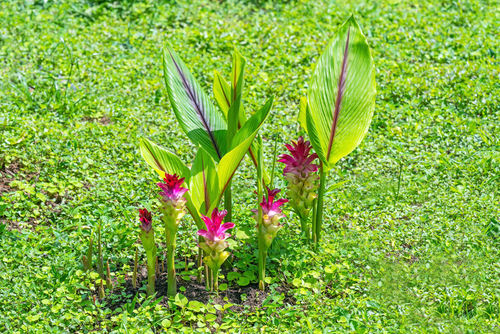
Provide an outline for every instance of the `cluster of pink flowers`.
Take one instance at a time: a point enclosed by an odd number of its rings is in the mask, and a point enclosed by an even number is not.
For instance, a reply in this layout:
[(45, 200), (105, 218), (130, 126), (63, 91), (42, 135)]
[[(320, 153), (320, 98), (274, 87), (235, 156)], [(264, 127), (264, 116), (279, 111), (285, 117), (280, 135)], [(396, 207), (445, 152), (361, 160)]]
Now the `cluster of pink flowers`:
[(291, 154), (281, 154), (279, 162), (286, 164), (283, 175), (286, 181), (288, 181), (288, 187), (287, 196), (291, 199), (290, 204), (296, 213), (303, 219), (307, 219), (312, 206), (313, 200), (318, 196), (313, 192), (318, 186), (315, 181), (319, 179), (318, 175), (314, 174), (318, 169), (318, 165), (311, 163), (318, 158), (316, 153), (310, 154), (311, 148), (310, 141), (305, 141), (301, 135), (297, 142), (292, 141), (292, 145), (287, 144), (285, 145)]

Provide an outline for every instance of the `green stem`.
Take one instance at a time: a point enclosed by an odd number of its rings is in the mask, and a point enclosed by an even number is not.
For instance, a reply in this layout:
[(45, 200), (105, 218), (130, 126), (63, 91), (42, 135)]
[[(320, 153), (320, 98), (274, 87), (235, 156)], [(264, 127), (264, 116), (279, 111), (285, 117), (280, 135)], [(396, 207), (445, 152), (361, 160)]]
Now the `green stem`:
[(155, 252), (151, 252), (149, 255), (147, 251), (147, 267), (148, 281), (147, 292), (148, 296), (150, 296), (155, 293), (155, 272), (156, 256)]
[(102, 253), (101, 234), (101, 225), (99, 225), (98, 230), (98, 272), (102, 280), (103, 278), (104, 280), (104, 269)]
[(303, 234), (305, 238), (307, 243), (309, 243), (310, 234), (309, 231), (308, 220), (309, 219), (305, 218), (306, 219), (300, 218), (301, 228)]
[(175, 247), (176, 249), (175, 234), (171, 240), (171, 244), (167, 246), (167, 260), (168, 282), (168, 288), (167, 292), (168, 296), (175, 296), (177, 293), (176, 280), (175, 263), (174, 258), (175, 260)]
[(224, 194), (224, 204), (226, 211), (227, 209), (227, 214), (224, 221), (227, 222), (231, 222), (232, 220), (232, 197), (231, 182), (229, 182)]
[(319, 243), (321, 235), (322, 224), (323, 216), (323, 199), (325, 190), (326, 182), (326, 173), (324, 172), (324, 168), (322, 163), (320, 163), (320, 186), (317, 201), (315, 228), (313, 239), (315, 243)]
[(257, 177), (258, 199), (257, 204), (258, 210), (257, 225), (258, 247), (258, 254), (259, 276), (259, 286), (260, 290), (264, 291), (265, 287), (264, 283), (265, 275), (265, 249), (264, 245), (263, 236), (261, 232), (261, 228), (263, 223), (263, 213), (262, 208), (259, 204), (262, 198), (263, 194), (263, 188), (262, 184), (263, 180), (263, 150), (262, 139), (259, 135), (258, 139), (259, 143), (258, 160)]
[[(198, 268), (200, 268), (203, 264), (202, 260), (203, 256), (203, 250), (200, 248), (199, 247), (198, 254)], [(198, 275), (197, 280), (198, 283), (201, 283), (202, 276), (202, 272), (200, 271), (198, 271)], [(203, 238), (200, 235), (199, 239)], [(198, 241), (202, 242), (201, 240)]]
[(217, 268), (217, 269), (213, 271), (213, 281), (214, 283), (213, 287), (216, 292), (218, 292), (218, 269), (220, 268)]
[(316, 242), (316, 225), (317, 207), (317, 198), (313, 200), (312, 207), (312, 221), (311, 219), (312, 225), (311, 223), (312, 232), (311, 230), (312, 235), (311, 237), (313, 242)]

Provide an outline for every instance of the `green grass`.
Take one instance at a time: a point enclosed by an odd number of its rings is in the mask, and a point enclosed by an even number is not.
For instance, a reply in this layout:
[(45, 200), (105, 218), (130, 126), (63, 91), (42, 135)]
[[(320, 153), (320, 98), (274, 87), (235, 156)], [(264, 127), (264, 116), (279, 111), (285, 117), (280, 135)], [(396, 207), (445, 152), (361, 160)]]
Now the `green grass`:
[[(81, 257), (86, 251), (90, 228), (103, 224), (104, 257), (119, 280), (133, 256), (138, 233), (136, 208), (155, 194), (154, 174), (143, 161), (138, 150), (139, 137), (148, 137), (179, 154), (184, 161), (192, 161), (194, 148), (177, 125), (163, 85), (160, 52), (164, 41), (170, 42), (208, 92), (216, 69), (228, 77), (233, 44), (247, 59), (245, 110), (254, 112), (272, 93), (277, 96), (271, 119), (262, 130), (263, 137), (271, 138), (277, 131), (285, 141), (296, 138), (298, 106), (317, 58), (339, 25), (354, 12), (371, 46), (377, 69), (378, 92), (374, 120), (362, 145), (337, 165), (329, 182), (350, 181), (327, 197), (323, 244), (316, 250), (299, 244), (299, 222), (289, 215), (270, 254), (269, 274), (277, 277), (273, 284), (292, 284), (296, 303), (237, 313), (225, 312), (221, 331), (237, 332), (314, 333), (500, 333), (500, 293), (499, 240), (485, 230), (493, 219), (499, 220), (500, 144), (500, 2), (492, 1), (238, 1), (23, 1), (5, 0), (0, 6), (0, 165), (19, 164), (14, 190), (0, 194), (0, 220), (20, 223), (21, 231), (2, 231), (0, 237), (0, 331), (7, 333), (85, 333), (90, 331), (124, 333), (161, 332), (166, 325), (173, 332), (207, 331), (184, 310), (170, 311), (162, 306), (142, 307), (132, 314), (113, 312), (104, 304), (90, 302), (96, 278), (81, 273)], [(254, 228), (249, 210), (254, 206), (254, 171), (247, 160), (236, 175), (234, 197), (236, 231)], [(178, 254), (192, 255), (197, 250), (190, 218), (185, 219), (178, 238)], [(240, 270), (257, 271), (250, 246), (236, 237), (232, 250), (250, 262), (239, 262)], [(273, 141), (267, 141), (267, 160), (271, 157)]]

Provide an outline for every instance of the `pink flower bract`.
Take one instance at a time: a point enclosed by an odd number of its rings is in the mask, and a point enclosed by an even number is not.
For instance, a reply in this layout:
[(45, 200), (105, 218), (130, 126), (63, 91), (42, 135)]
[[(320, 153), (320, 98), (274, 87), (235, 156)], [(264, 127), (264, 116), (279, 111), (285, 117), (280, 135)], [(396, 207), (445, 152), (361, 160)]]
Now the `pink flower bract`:
[(150, 212), (146, 209), (145, 208), (143, 209), (139, 209), (139, 213), (141, 225), (140, 227), (143, 231), (148, 232), (151, 230), (152, 226), (152, 216)]
[(162, 196), (164, 201), (171, 201), (175, 202), (181, 198), (189, 189), (181, 187), (184, 181), (184, 178), (180, 178), (177, 174), (172, 175), (168, 174), (165, 174), (164, 183), (156, 183), (161, 189), (163, 191), (158, 194)]
[(207, 228), (206, 230), (202, 229), (197, 232), (197, 234), (203, 237), (207, 241), (214, 242), (218, 242), (226, 239), (231, 236), (224, 232), (232, 228), (236, 225), (232, 222), (228, 222), (221, 225), (221, 223), (228, 212), (225, 210), (220, 211), (216, 208), (212, 211), (211, 220), (209, 217), (202, 215), (202, 219), (205, 223)]
[[(276, 189), (272, 190), (267, 186), (267, 195), (268, 196), (267, 201), (265, 196), (263, 196), (263, 201), (259, 204), (262, 208), (263, 214), (265, 216), (267, 215), (271, 221), (273, 217), (277, 215), (282, 215), (282, 211), (279, 207), (288, 202), (288, 199), (281, 199), (274, 201), (276, 196), (282, 189)], [(258, 214), (258, 209), (252, 209), (252, 213)]]
[(312, 147), (309, 141), (304, 141), (304, 139), (301, 135), (297, 141), (297, 142), (292, 141), (292, 145), (284, 144), (291, 154), (292, 155), (284, 154), (279, 156), (280, 160), (278, 160), (286, 165), (284, 169), (284, 174), (293, 174), (300, 177), (307, 177), (310, 173), (318, 171), (318, 166), (311, 162), (318, 158), (317, 153), (309, 154)]

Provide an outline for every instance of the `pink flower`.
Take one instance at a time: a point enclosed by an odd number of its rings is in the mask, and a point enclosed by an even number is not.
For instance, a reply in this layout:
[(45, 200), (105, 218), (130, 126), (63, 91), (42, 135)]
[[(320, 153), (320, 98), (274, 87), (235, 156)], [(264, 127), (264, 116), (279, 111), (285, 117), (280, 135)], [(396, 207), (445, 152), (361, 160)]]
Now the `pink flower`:
[(292, 145), (285, 144), (291, 155), (282, 154), (279, 161), (286, 165), (283, 172), (284, 178), (288, 182), (287, 189), (288, 187), (287, 195), (291, 200), (290, 204), (296, 213), (303, 219), (307, 219), (309, 213), (312, 208), (313, 200), (318, 196), (313, 192), (317, 187), (316, 181), (319, 177), (315, 173), (318, 169), (318, 165), (311, 163), (318, 157), (316, 153), (310, 154), (312, 146), (309, 141), (305, 141), (301, 135), (297, 142), (292, 141)]
[(162, 197), (165, 202), (173, 202), (175, 207), (177, 201), (182, 198), (184, 194), (189, 190), (180, 186), (183, 184), (185, 178), (181, 178), (176, 174), (172, 175), (168, 174), (165, 174), (164, 183), (156, 183), (161, 189), (163, 191), (158, 194)]
[(143, 209), (139, 209), (140, 222), (142, 223), (140, 227), (144, 232), (148, 232), (151, 230), (152, 226), (152, 216), (150, 212), (146, 209), (145, 208)]
[[(267, 201), (264, 195), (263, 200), (260, 204), (262, 208), (263, 213), (264, 221), (270, 220), (274, 223), (280, 218), (285, 216), (282, 211), (279, 207), (288, 202), (288, 199), (281, 199), (274, 201), (275, 197), (282, 189), (275, 189), (271, 191), (269, 187), (265, 187), (267, 188), (267, 193), (268, 199), (267, 197)], [(252, 209), (251, 211), (257, 215), (258, 213), (258, 209)]]
[(209, 217), (202, 215), (202, 220), (206, 223), (207, 230), (202, 229), (197, 232), (197, 234), (203, 237), (207, 243), (217, 243), (226, 239), (231, 235), (224, 232), (234, 227), (235, 225), (234, 223), (228, 222), (221, 225), (221, 223), (228, 212), (226, 210), (218, 211), (218, 208), (215, 208), (212, 213), (211, 220)]
[(304, 138), (300, 136), (297, 142), (292, 141), (292, 145), (284, 144), (291, 154), (291, 156), (287, 154), (283, 154), (278, 157), (280, 158), (279, 162), (285, 163), (284, 173), (285, 175), (289, 173), (306, 179), (309, 174), (318, 170), (318, 166), (311, 162), (318, 158), (317, 153), (309, 154), (312, 147), (309, 141), (304, 142)]

